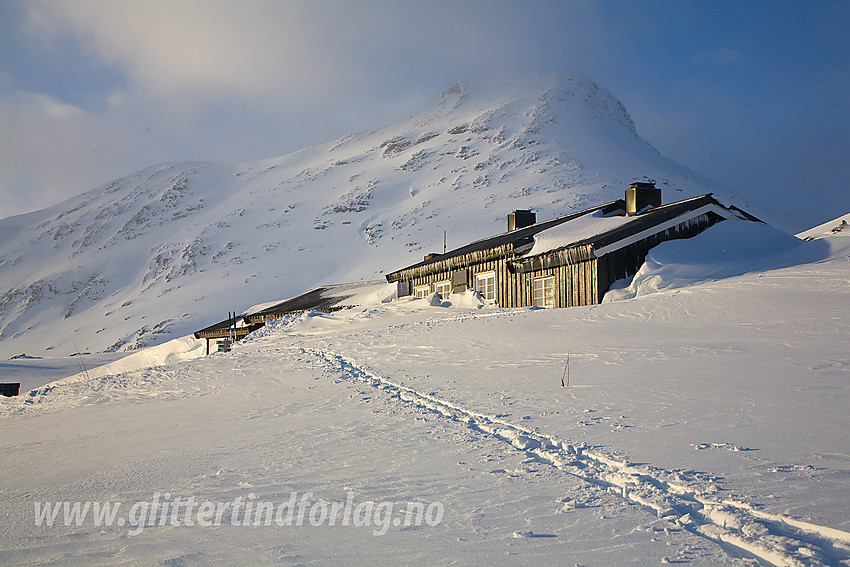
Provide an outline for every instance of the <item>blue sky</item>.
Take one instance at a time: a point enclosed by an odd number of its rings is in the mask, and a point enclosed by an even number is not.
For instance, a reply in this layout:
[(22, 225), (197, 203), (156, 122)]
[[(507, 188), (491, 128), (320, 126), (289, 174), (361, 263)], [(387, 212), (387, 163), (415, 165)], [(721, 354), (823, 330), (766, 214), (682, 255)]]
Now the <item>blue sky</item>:
[(806, 202), (793, 208), (797, 223), (821, 222), (850, 210), (850, 191), (841, 187), (850, 177), (850, 6), (842, 2), (531, 1), (279, 1), (149, 0), (5, 1), (0, 4), (0, 217), (45, 207), (150, 164), (182, 160), (244, 161), (280, 155), (362, 129), (383, 126), (417, 111), (460, 78), (495, 70), (577, 71), (599, 82), (624, 102), (641, 134), (663, 154), (727, 185), (735, 193), (787, 200), (804, 191)]

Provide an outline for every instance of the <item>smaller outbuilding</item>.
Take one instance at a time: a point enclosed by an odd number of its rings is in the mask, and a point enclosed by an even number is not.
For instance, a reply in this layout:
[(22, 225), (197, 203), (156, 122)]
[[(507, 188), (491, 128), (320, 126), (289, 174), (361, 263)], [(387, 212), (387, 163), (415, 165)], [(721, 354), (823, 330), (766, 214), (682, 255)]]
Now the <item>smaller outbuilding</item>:
[(357, 296), (374, 291), (386, 289), (387, 283), (382, 280), (328, 285), (317, 288), (290, 299), (262, 307), (251, 309), (240, 315), (229, 314), (228, 319), (195, 332), (195, 339), (207, 339), (207, 355), (210, 351), (210, 340), (218, 340), (219, 350), (228, 350), (231, 343), (242, 339), (250, 333), (262, 327), (269, 321), (281, 318), (289, 314), (309, 311), (332, 312), (357, 305)]

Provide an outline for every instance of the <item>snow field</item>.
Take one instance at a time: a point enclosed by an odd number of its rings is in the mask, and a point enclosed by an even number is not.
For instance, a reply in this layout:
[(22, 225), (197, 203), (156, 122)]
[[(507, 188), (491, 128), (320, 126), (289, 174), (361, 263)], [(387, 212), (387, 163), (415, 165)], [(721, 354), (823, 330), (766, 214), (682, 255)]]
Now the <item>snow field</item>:
[[(474, 308), (435, 306), (424, 300), (397, 300), (329, 314), (302, 314), (279, 320), (234, 346), (233, 352), (93, 378), (62, 380), (21, 399), (0, 400), (0, 451), (16, 458), (1, 461), (0, 544), (4, 559), (17, 564), (59, 561), (65, 564), (346, 564), (641, 565), (682, 562), (698, 565), (850, 565), (848, 405), (850, 398), (850, 245), (832, 238), (790, 261), (786, 251), (715, 281), (669, 275), (690, 273), (685, 265), (656, 271), (663, 291), (590, 307), (559, 310)], [(358, 501), (441, 502), (446, 514), (438, 526), (392, 527), (383, 536), (372, 536), (373, 527), (153, 526), (132, 537), (125, 528), (92, 525), (36, 527), (32, 520), (34, 501), (147, 501), (156, 492), (224, 503), (253, 493), (258, 501), (285, 502), (293, 490), (327, 502), (343, 501), (353, 491)], [(568, 352), (571, 360), (571, 388), (559, 385)]]
[[(261, 350), (187, 362), (153, 382), (151, 375), (166, 374), (165, 369), (130, 372), (80, 404), (45, 403), (2, 424), (4, 450), (16, 452), (16, 461), (4, 461), (2, 547), (5, 560), (20, 563), (60, 560), (65, 564), (222, 564), (234, 562), (294, 565), (312, 561), (343, 564), (460, 563), (526, 564), (565, 554), (586, 564), (603, 555), (639, 565), (650, 556), (656, 562), (673, 553), (708, 564), (724, 558), (684, 532), (660, 524), (601, 490), (589, 489), (577, 480), (555, 475), (521, 453), (472, 430), (463, 430), (416, 407), (406, 407), (368, 387), (338, 376), (312, 355), (281, 343), (276, 347), (266, 343)], [(254, 493), (258, 501), (284, 502), (292, 491), (315, 493), (313, 498), (335, 503), (354, 491), (358, 500), (443, 502), (447, 513), (437, 527), (392, 528), (383, 536), (372, 536), (372, 527), (240, 527), (198, 528), (154, 526), (133, 537), (122, 527), (33, 527), (32, 501), (66, 500), (147, 501), (155, 491), (214, 501), (228, 501)], [(564, 512), (562, 497), (579, 492), (586, 507)], [(626, 559), (621, 546), (638, 553), (642, 560)], [(180, 383), (182, 390), (161, 396), (160, 390)]]

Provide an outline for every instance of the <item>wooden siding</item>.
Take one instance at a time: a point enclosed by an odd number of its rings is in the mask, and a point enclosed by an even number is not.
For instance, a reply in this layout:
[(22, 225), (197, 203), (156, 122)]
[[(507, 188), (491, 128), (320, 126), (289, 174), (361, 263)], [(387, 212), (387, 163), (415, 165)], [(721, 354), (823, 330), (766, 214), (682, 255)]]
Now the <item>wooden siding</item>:
[[(207, 329), (199, 331), (194, 334), (196, 338), (215, 339), (234, 338), (234, 328), (230, 327), (225, 328)], [(248, 326), (235, 328), (235, 336), (236, 340), (240, 340), (255, 330), (259, 329), (263, 325), (252, 325)]]
[[(491, 272), (495, 273), (495, 303), (503, 307), (516, 307), (531, 306), (533, 302), (533, 279), (545, 276), (554, 276), (556, 289), (555, 307), (567, 307), (599, 303), (601, 298), (597, 273), (597, 258), (592, 259), (574, 264), (569, 264), (540, 270), (518, 273), (511, 269), (508, 261), (504, 259), (485, 261), (462, 269), (466, 271), (466, 279), (470, 288), (475, 289), (477, 275)], [(434, 284), (446, 281), (447, 276), (446, 272), (437, 272), (412, 278), (410, 282), (411, 289), (421, 285), (429, 285), (432, 292)]]
[[(387, 281), (392, 282), (405, 280), (425, 283), (433, 283), (437, 281), (451, 280), (451, 273), (455, 270), (466, 269), (472, 266), (504, 258), (513, 255), (513, 244), (504, 244), (490, 249), (480, 250), (442, 260), (437, 260), (425, 265), (409, 267), (387, 275)], [(440, 274), (439, 279), (426, 279), (435, 274)]]

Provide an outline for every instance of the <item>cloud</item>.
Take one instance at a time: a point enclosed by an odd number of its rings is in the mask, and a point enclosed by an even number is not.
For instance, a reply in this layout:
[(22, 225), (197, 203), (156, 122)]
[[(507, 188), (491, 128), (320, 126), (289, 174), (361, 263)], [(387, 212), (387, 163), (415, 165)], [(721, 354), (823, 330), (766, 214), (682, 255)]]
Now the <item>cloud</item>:
[[(183, 160), (245, 161), (279, 155), (333, 139), (348, 132), (383, 126), (413, 113), (459, 79), (487, 71), (577, 71), (600, 82), (624, 102), (642, 134), (664, 154), (728, 183), (727, 171), (760, 168), (737, 160), (746, 153), (769, 164), (769, 156), (750, 149), (781, 138), (784, 131), (805, 126), (846, 130), (848, 71), (839, 35), (821, 31), (839, 27), (833, 10), (790, 8), (769, 11), (743, 4), (731, 21), (725, 11), (666, 6), (650, 7), (597, 1), (431, 0), (424, 2), (389, 0), (273, 0), (21, 0), (0, 5), (0, 125), (0, 216), (43, 207), (150, 164)], [(806, 31), (793, 18), (812, 19), (809, 31), (790, 42), (767, 30)], [(822, 164), (796, 162), (800, 169), (822, 169)]]
[(27, 3), (30, 28), (48, 43), (71, 35), (93, 55), (125, 72), (134, 90), (162, 97), (241, 97), (249, 99), (284, 96), (298, 102), (309, 101), (334, 89), (368, 89), (370, 82), (394, 79), (452, 73), (451, 82), (460, 78), (456, 73), (491, 66), (526, 67), (537, 62), (594, 60), (607, 52), (597, 26), (592, 2), (573, 2), (567, 10), (555, 3), (525, 4), (497, 0), (409, 2), (381, 1), (362, 2), (253, 0), (242, 4), (226, 0), (87, 0), (41, 0)]
[(306, 4), (275, 2), (253, 2), (248, 4), (206, 0), (185, 0), (176, 2), (124, 0), (117, 2), (106, 0), (75, 1), (60, 0), (29, 3), (30, 26), (46, 41), (57, 40), (71, 34), (92, 54), (122, 70), (136, 89), (165, 97), (183, 96), (190, 97), (205, 92), (224, 96), (247, 95), (283, 89), (294, 92), (320, 80), (333, 70), (313, 63), (327, 55), (316, 51), (317, 42), (309, 40), (310, 27), (302, 25), (313, 8)]
[(0, 189), (3, 195), (1, 216), (16, 214), (59, 201), (86, 190), (126, 171), (128, 165), (135, 162), (136, 156), (145, 157), (143, 145), (138, 143), (137, 136), (123, 123), (108, 116), (92, 113), (42, 94), (24, 92), (0, 101), (0, 121), (3, 125), (4, 135), (0, 137)]
[[(32, 66), (50, 60), (37, 80), (23, 83), (20, 75), (2, 81), (6, 95), (0, 102), (0, 117), (15, 133), (16, 143), (0, 161), (0, 193), (14, 192), (19, 197), (4, 200), (4, 215), (46, 205), (155, 162), (185, 160), (245, 161), (279, 155), (331, 140), (348, 132), (383, 126), (415, 112), (456, 81), (469, 75), (495, 70), (577, 70), (605, 82), (605, 75), (592, 67), (611, 68), (619, 49), (600, 23), (594, 2), (542, 2), (530, 4), (506, 0), (404, 2), (377, 0), (359, 2), (254, 0), (240, 3), (218, 0), (31, 0), (19, 4), (20, 30)], [(62, 68), (61, 77), (49, 71)]]

